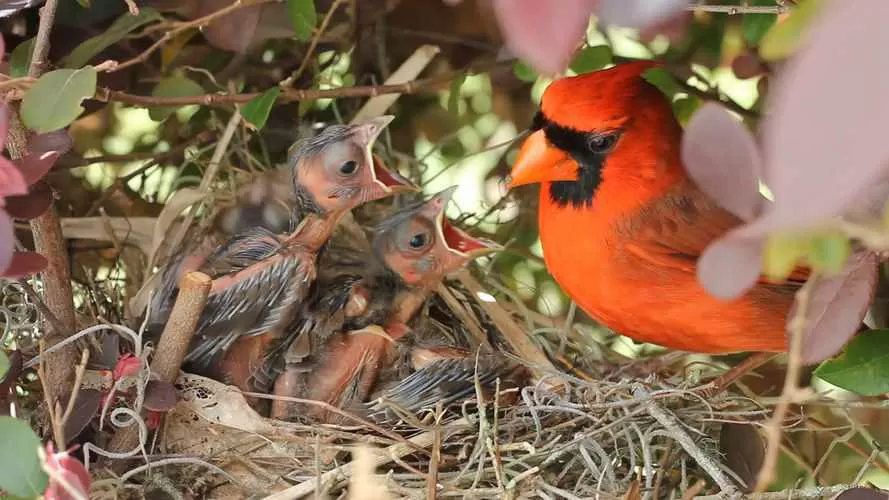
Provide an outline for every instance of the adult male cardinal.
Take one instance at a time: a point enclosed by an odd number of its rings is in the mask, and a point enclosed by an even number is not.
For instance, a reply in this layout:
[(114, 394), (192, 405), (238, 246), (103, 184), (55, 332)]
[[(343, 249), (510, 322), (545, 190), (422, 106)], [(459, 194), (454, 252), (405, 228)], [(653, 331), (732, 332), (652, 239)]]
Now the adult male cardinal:
[(539, 215), (540, 236), (547, 268), (563, 289), (585, 312), (612, 330), (637, 340), (675, 349), (704, 353), (725, 353), (741, 351), (785, 352), (787, 314), (806, 273), (797, 271), (788, 282), (770, 283), (763, 280), (741, 298), (729, 301), (717, 299), (704, 290), (696, 278), (696, 261), (708, 244), (742, 222), (720, 207), (689, 180), (680, 159), (681, 129), (665, 96), (641, 76), (654, 62), (634, 62), (587, 74), (559, 79), (546, 88), (540, 106), (512, 169), (510, 187), (540, 182)]
[(202, 271), (213, 279), (207, 304), (198, 322), (193, 344), (185, 360), (187, 369), (205, 373), (239, 338), (260, 335), (276, 337), (289, 322), (307, 295), (316, 275), (315, 259), (344, 215), (358, 205), (403, 191), (417, 189), (407, 181), (373, 161), (371, 149), (379, 134), (393, 117), (385, 116), (354, 125), (336, 125), (328, 127), (315, 137), (300, 142), (294, 149), (290, 161), (298, 206), (295, 210), (300, 223), (291, 234), (280, 236), (261, 226), (238, 234), (206, 257), (200, 254), (188, 256), (170, 274), (180, 274), (190, 268)]
[[(409, 205), (393, 212), (378, 225), (373, 238), (372, 264), (368, 266), (365, 274), (353, 276), (351, 288), (342, 290), (347, 294), (333, 302), (346, 309), (353, 301), (347, 296), (364, 295), (357, 303), (378, 306), (360, 308), (346, 314), (345, 328), (331, 336), (311, 373), (302, 378), (294, 371), (285, 371), (276, 383), (275, 393), (279, 395), (297, 395), (311, 399), (325, 401), (335, 406), (346, 407), (361, 403), (366, 399), (384, 365), (394, 357), (394, 343), (409, 330), (406, 326), (446, 275), (457, 270), (474, 258), (499, 250), (500, 246), (492, 242), (472, 237), (450, 223), (444, 215), (444, 209), (457, 187), (452, 187), (435, 194), (427, 200)], [(289, 418), (297, 413), (298, 407), (275, 401), (272, 411), (272, 418)], [(321, 418), (329, 418), (328, 413), (305, 410)], [(380, 298), (385, 299), (388, 307), (379, 308)], [(321, 304), (330, 302), (329, 296)]]

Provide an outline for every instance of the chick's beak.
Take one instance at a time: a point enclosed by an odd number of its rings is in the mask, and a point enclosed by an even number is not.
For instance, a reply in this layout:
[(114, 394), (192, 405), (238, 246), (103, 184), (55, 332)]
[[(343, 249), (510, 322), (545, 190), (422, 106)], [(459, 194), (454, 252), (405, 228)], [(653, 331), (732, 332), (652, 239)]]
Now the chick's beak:
[(395, 171), (387, 169), (381, 159), (375, 155), (372, 155), (372, 162), (373, 168), (372, 173), (374, 182), (384, 195), (419, 191), (419, 188)]
[(433, 196), (428, 202), (424, 210), (429, 217), (435, 221), (440, 241), (444, 242), (449, 251), (469, 260), (502, 250), (503, 246), (491, 241), (472, 237), (467, 233), (454, 225), (445, 217), (445, 208), (456, 192), (458, 186), (452, 186)]
[(565, 181), (578, 180), (578, 164), (565, 152), (549, 144), (543, 130), (539, 130), (532, 133), (523, 143), (511, 171), (507, 187), (511, 189), (518, 186), (542, 182)]

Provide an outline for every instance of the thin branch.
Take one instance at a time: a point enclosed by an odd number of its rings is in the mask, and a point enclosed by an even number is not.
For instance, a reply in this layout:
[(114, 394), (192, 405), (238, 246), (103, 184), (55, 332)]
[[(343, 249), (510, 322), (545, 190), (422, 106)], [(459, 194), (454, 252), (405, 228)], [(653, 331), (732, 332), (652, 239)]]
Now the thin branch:
[(317, 46), (321, 38), (322, 34), (326, 31), (334, 13), (336, 12), (344, 0), (334, 0), (334, 1), (311, 40), (306, 52), (305, 56), (297, 70), (287, 80), (290, 82), (297, 80), (302, 74), (308, 65)]
[[(511, 67), (513, 60), (491, 61), (472, 66), (466, 69), (450, 72), (434, 77), (396, 84), (369, 86), (355, 86), (330, 89), (282, 89), (278, 99), (279, 102), (289, 102), (311, 100), (325, 98), (372, 97), (387, 94), (414, 94), (421, 91), (434, 90), (445, 88), (456, 78), (465, 74), (476, 74), (501, 70)], [(93, 99), (104, 102), (118, 102), (143, 107), (166, 106), (204, 105), (208, 106), (244, 103), (263, 93), (257, 92), (238, 94), (209, 94), (193, 96), (159, 97), (128, 94), (106, 88), (98, 88)]]
[(686, 10), (698, 12), (719, 13), (725, 13), (731, 15), (758, 14), (782, 14), (791, 10), (786, 6), (777, 4), (772, 6), (736, 5), (710, 5), (698, 3), (686, 6)]
[[(210, 141), (216, 134), (211, 130), (207, 130), (199, 133), (178, 144), (167, 151), (159, 153), (153, 152), (141, 152), (117, 155), (113, 154), (90, 157), (74, 157), (67, 161), (61, 160), (53, 169), (68, 168), (76, 168), (86, 166), (97, 163), (121, 163), (145, 160), (155, 160), (151, 163), (158, 163), (180, 154), (190, 146)], [(136, 176), (131, 173), (123, 177), (128, 178), (132, 178)]]
[(47, 0), (44, 6), (39, 10), (40, 16), (40, 20), (28, 72), (28, 76), (32, 78), (39, 77), (47, 61), (46, 60), (50, 45), (49, 38), (57, 7), (57, 0)]

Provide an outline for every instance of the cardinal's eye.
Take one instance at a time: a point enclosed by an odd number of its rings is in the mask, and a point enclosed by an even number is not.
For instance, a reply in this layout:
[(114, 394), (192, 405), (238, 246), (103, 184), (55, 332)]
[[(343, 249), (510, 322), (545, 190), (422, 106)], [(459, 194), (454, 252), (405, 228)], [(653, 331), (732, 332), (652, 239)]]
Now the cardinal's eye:
[(590, 150), (595, 153), (601, 154), (610, 151), (617, 141), (617, 135), (612, 133), (610, 134), (596, 134), (589, 137), (587, 142)]
[(347, 175), (351, 175), (357, 170), (357, 164), (354, 160), (350, 160), (342, 164), (340, 168), (340, 173)]
[(418, 233), (413, 236), (410, 241), (409, 244), (411, 248), (417, 249), (421, 248), (426, 245), (427, 241), (427, 236), (423, 233)]

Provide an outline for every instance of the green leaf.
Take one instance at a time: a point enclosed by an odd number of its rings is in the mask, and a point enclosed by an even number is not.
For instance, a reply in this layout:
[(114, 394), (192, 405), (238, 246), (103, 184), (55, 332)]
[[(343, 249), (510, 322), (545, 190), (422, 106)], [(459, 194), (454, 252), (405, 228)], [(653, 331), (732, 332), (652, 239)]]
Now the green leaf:
[(27, 76), (36, 38), (35, 37), (19, 43), (11, 53), (9, 62), (10, 68), (10, 76), (13, 78), (18, 78)]
[[(152, 95), (156, 97), (180, 97), (200, 95), (204, 94), (204, 89), (199, 84), (180, 73), (176, 72), (171, 76), (160, 81), (156, 87), (152, 90)], [(180, 106), (149, 107), (149, 115), (152, 120), (157, 121), (163, 121), (169, 116), (177, 110)]]
[(802, 40), (802, 33), (817, 16), (824, 4), (823, 0), (802, 0), (782, 23), (776, 23), (761, 39), (759, 51), (760, 57), (768, 62), (787, 58), (796, 50)]
[(675, 94), (683, 90), (681, 86), (677, 83), (672, 75), (663, 68), (657, 67), (645, 71), (642, 75), (644, 79), (659, 89), (659, 90), (672, 99)]
[(683, 126), (687, 125), (690, 118), (694, 113), (702, 104), (702, 100), (694, 96), (688, 96), (676, 100), (672, 103), (674, 114), (679, 122)]
[(314, 0), (287, 0), (287, 5), (288, 11), (297, 39), (304, 41), (310, 40), (318, 21)]
[[(754, 46), (758, 45), (763, 37), (777, 21), (777, 14), (744, 14), (742, 21), (742, 30), (744, 39), (749, 45)], [(775, 6), (774, 0), (753, 0), (748, 4), (756, 6)]]
[(889, 392), (889, 329), (879, 329), (863, 332), (855, 336), (838, 357), (824, 362), (814, 372), (817, 376), (830, 383), (837, 386), (864, 396), (876, 396)]
[(450, 87), (447, 107), (448, 111), (455, 116), (459, 116), (460, 91), (466, 79), (466, 74), (464, 73), (456, 77), (451, 83)]
[(276, 86), (257, 96), (246, 103), (241, 110), (241, 114), (245, 120), (254, 126), (257, 130), (261, 130), (264, 126), (269, 116), (271, 110), (281, 90), (280, 87)]
[(803, 235), (779, 232), (769, 236), (765, 245), (762, 257), (764, 274), (774, 281), (780, 281), (785, 279), (794, 271), (798, 261), (807, 253), (809, 242), (808, 237)]
[(90, 8), (91, 4), (91, 0), (77, 0), (77, 3), (84, 8)]
[(522, 81), (529, 82), (534, 82), (537, 80), (538, 76), (537, 72), (533, 69), (526, 63), (522, 61), (517, 61), (513, 67), (513, 71), (517, 78)]
[(101, 34), (84, 41), (61, 61), (61, 65), (66, 68), (78, 68), (86, 64), (94, 57), (108, 47), (118, 42), (131, 32), (140, 27), (150, 22), (163, 20), (162, 16), (154, 9), (144, 6), (137, 15), (126, 13), (120, 17), (106, 30)]
[(0, 441), (3, 445), (0, 449), (0, 489), (17, 496), (33, 498), (42, 494), (48, 483), (48, 477), (42, 469), (37, 451), (41, 444), (39, 439), (26, 421), (7, 416), (0, 416)]
[(0, 350), (0, 379), (2, 379), (6, 374), (10, 366), (10, 362), (8, 357), (4, 351)]
[(577, 74), (582, 74), (601, 69), (612, 62), (613, 56), (612, 49), (607, 45), (600, 45), (593, 47), (588, 47), (580, 51), (574, 58), (569, 68)]
[(80, 103), (86, 98), (91, 97), (95, 94), (97, 74), (95, 68), (89, 66), (79, 69), (62, 69), (49, 72), (40, 77), (37, 81), (24, 96), (21, 107), (21, 115), (25, 126), (39, 133), (46, 133), (64, 128), (74, 121), (84, 110)]

